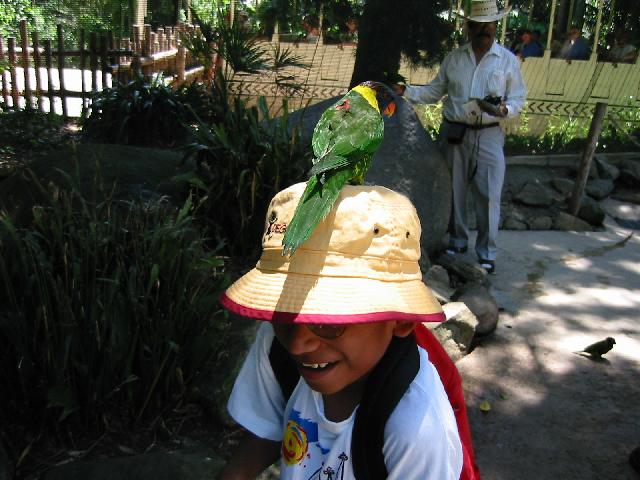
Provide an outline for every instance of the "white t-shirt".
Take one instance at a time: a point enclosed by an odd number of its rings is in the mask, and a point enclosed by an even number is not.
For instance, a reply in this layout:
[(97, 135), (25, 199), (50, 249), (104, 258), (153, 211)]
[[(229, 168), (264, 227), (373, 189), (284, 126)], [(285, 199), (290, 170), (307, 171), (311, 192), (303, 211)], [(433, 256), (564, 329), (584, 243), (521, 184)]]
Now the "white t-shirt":
[[(259, 437), (282, 442), (281, 479), (292, 480), (349, 480), (354, 478), (350, 454), (351, 437), (356, 411), (346, 421), (332, 422), (325, 417), (322, 395), (310, 389), (301, 378), (286, 405), (268, 358), (269, 351), (274, 335), (272, 325), (265, 321), (260, 327), (255, 341), (236, 380), (228, 405), (229, 412), (235, 421)], [(420, 371), (390, 416), (385, 427), (383, 452), (389, 480), (459, 480), (462, 465), (462, 449), (453, 412), (435, 367), (429, 362), (426, 351), (420, 348)]]

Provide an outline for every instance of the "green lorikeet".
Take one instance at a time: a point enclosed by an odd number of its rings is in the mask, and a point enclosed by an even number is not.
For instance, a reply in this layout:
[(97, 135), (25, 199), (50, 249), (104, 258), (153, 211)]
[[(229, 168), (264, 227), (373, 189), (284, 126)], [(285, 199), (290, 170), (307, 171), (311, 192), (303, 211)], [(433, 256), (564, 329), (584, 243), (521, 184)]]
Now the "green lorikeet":
[(370, 165), (373, 155), (382, 141), (384, 132), (383, 115), (391, 116), (395, 110), (392, 93), (388, 87), (380, 83), (368, 81), (353, 88), (339, 101), (323, 113), (314, 130), (312, 141), (312, 146), (315, 157), (305, 189), (283, 238), (283, 255), (292, 255), (300, 245), (308, 239), (319, 222), (326, 217), (344, 185), (348, 183), (358, 185), (364, 183), (364, 176)]

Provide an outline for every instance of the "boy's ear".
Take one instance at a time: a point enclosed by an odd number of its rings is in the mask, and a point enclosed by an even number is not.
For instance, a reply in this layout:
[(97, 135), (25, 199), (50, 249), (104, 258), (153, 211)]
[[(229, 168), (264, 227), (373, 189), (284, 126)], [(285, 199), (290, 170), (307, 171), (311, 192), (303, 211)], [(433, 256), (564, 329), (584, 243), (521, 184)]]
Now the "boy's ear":
[(393, 331), (394, 336), (401, 337), (405, 337), (409, 335), (414, 329), (417, 323), (413, 322), (409, 322), (397, 321)]

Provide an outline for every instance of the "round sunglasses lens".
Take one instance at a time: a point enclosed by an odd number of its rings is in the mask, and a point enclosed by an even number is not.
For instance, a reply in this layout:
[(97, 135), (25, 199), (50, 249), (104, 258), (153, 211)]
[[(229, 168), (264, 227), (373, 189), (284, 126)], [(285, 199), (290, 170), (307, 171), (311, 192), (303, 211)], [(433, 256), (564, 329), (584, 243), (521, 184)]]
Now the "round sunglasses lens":
[(308, 324), (307, 326), (311, 332), (318, 336), (322, 338), (329, 339), (333, 339), (337, 338), (344, 333), (345, 329), (345, 325), (328, 325)]

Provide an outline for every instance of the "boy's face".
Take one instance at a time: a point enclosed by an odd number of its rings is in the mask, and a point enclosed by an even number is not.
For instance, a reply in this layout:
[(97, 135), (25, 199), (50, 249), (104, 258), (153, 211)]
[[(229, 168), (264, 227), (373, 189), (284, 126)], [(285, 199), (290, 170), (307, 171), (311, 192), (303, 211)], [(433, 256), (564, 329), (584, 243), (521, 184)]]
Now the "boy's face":
[[(349, 387), (361, 386), (369, 373), (383, 356), (393, 336), (406, 336), (413, 330), (414, 324), (402, 322), (390, 321), (347, 325), (337, 338), (324, 338), (314, 333), (306, 325), (281, 324), (273, 323), (275, 334), (294, 360), (301, 375), (312, 389), (324, 395), (329, 396), (342, 391)], [(322, 336), (326, 332), (318, 331)]]

